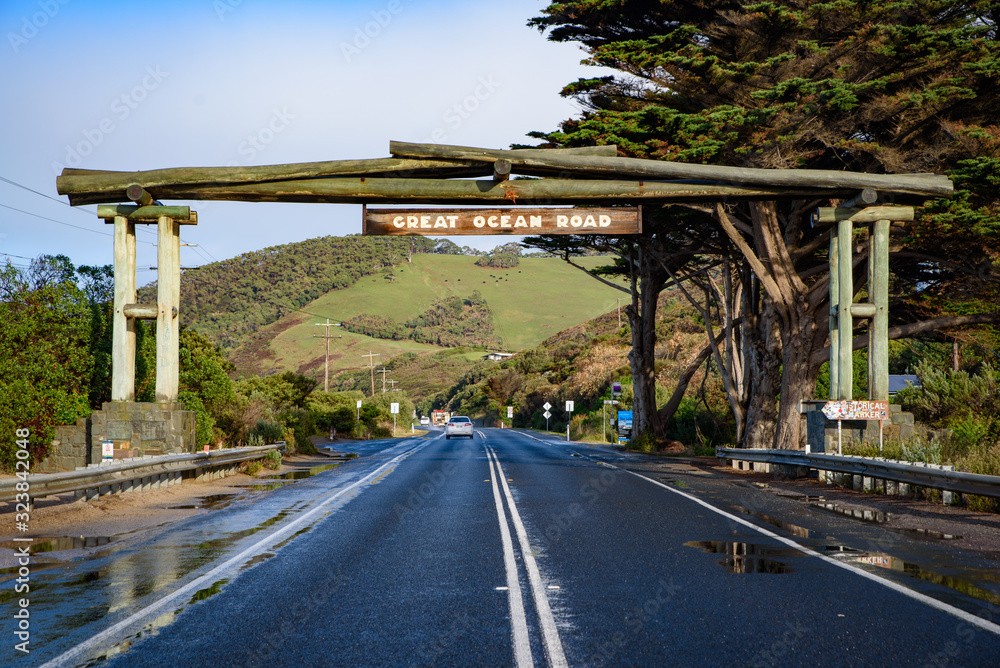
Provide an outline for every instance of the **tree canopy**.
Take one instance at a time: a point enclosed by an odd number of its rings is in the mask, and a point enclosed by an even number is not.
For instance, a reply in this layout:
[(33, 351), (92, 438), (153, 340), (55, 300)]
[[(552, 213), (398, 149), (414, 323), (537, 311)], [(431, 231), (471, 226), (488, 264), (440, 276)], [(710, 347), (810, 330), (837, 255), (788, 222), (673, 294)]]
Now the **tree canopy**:
[[(994, 111), (1000, 107), (1000, 52), (997, 29), (1000, 7), (996, 3), (907, 0), (891, 3), (861, 1), (679, 2), (582, 0), (552, 4), (530, 22), (555, 41), (582, 43), (592, 65), (610, 68), (617, 73), (572, 82), (562, 92), (581, 103), (585, 112), (553, 131), (533, 133), (548, 146), (614, 144), (629, 156), (749, 167), (831, 169), (878, 173), (946, 172), (955, 181), (956, 195), (921, 203), (916, 222), (892, 233), (890, 264), (892, 336), (910, 336), (960, 325), (998, 322), (1000, 135)], [(655, 211), (644, 225), (645, 233), (621, 255), (637, 277), (639, 290), (658, 291), (656, 272), (700, 282), (702, 305), (726, 325), (718, 335), (727, 342), (725, 357), (717, 356), (746, 445), (798, 447), (802, 434), (797, 402), (810, 397), (828, 342), (829, 291), (826, 275), (829, 228), (811, 222), (814, 208), (838, 202), (790, 200), (739, 204), (713, 203)], [(634, 379), (648, 353), (640, 342), (634, 353)], [(652, 298), (645, 311), (635, 302), (634, 327), (656, 307)], [(858, 256), (856, 289), (863, 289), (864, 252)], [(643, 426), (655, 431), (662, 426), (650, 411)]]

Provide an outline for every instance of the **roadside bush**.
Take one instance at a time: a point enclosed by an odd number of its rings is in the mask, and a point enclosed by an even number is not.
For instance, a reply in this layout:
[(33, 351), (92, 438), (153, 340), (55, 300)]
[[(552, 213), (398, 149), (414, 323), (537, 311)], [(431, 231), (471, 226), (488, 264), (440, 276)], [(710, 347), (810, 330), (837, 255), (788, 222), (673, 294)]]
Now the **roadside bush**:
[(263, 419), (258, 421), (248, 434), (248, 445), (253, 440), (259, 440), (261, 445), (267, 444), (276, 443), (284, 439), (285, 433), (284, 427), (280, 424)]
[(282, 463), (282, 455), (280, 451), (276, 450), (271, 450), (264, 456), (263, 465), (269, 469), (276, 470), (280, 468)]

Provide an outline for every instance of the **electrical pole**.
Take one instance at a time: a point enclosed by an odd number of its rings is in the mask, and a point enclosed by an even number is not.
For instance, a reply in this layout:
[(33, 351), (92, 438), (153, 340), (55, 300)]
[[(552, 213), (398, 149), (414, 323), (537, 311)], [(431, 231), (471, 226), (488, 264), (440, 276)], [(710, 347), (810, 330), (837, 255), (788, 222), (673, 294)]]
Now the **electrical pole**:
[(376, 372), (382, 374), (382, 393), (386, 392), (385, 384), (386, 386), (386, 374), (389, 370), (383, 367)]
[(325, 339), (324, 379), (324, 392), (328, 392), (328, 375), (329, 365), (330, 343), (330, 338), (342, 338), (342, 336), (331, 337), (328, 329), (332, 326), (341, 326), (341, 323), (330, 323), (330, 319), (327, 319), (326, 323), (316, 323), (315, 326), (322, 326), (326, 328), (324, 335), (312, 335), (316, 338), (321, 338)]
[(389, 391), (396, 391), (395, 384), (400, 381), (390, 379), (386, 382), (389, 382), (391, 386), (391, 390)]
[(375, 393), (374, 388), (374, 357), (381, 355), (379, 354), (375, 354), (370, 351), (368, 355), (362, 355), (362, 357), (368, 357), (370, 362), (371, 378), (371, 396), (374, 396)]

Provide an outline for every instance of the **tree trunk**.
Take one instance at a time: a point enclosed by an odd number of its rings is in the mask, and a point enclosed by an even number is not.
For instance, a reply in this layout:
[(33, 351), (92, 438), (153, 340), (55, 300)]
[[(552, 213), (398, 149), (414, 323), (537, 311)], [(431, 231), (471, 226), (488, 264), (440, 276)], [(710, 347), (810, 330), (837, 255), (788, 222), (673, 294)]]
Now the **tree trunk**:
[(655, 377), (655, 318), (658, 299), (666, 280), (666, 275), (656, 262), (647, 257), (642, 247), (636, 245), (636, 255), (632, 259), (632, 304), (625, 309), (631, 326), (632, 350), (628, 355), (633, 377), (633, 438), (649, 431), (655, 436), (662, 436), (662, 424), (657, 413)]

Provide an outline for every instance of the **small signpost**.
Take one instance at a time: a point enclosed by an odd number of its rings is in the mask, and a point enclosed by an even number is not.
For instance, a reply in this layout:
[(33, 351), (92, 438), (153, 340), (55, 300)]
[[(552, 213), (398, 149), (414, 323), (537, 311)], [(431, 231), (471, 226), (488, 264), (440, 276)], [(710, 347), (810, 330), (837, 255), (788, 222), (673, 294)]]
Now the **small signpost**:
[(549, 418), (551, 417), (551, 413), (549, 411), (552, 407), (550, 403), (546, 401), (546, 403), (542, 406), (545, 410), (544, 414), (543, 414), (546, 420), (546, 431), (550, 430), (549, 429)]
[(103, 440), (102, 443), (102, 461), (106, 461), (105, 462), (113, 460), (114, 456), (114, 442), (111, 440)]
[(574, 401), (568, 400), (565, 403), (565, 411), (570, 414), (567, 423), (567, 442), (571, 441), (570, 440), (570, 425), (572, 417), (572, 413), (574, 409)]
[(842, 455), (842, 420), (879, 420), (879, 450), (881, 454), (883, 443), (883, 436), (882, 429), (884, 420), (888, 419), (889, 401), (863, 401), (842, 400), (838, 401), (830, 401), (825, 404), (822, 411), (827, 418), (838, 422), (838, 455)]
[(507, 409), (507, 416), (509, 420), (510, 418), (511, 423), (510, 425), (512, 429), (513, 427), (513, 414), (514, 410), (512, 406), (508, 406)]
[[(607, 435), (607, 429), (608, 421), (606, 417), (606, 410), (608, 405), (617, 405), (619, 401), (613, 400), (604, 400), (602, 408), (602, 424), (603, 422), (602, 431), (603, 440), (606, 444), (608, 442)], [(615, 396), (620, 396), (620, 384), (616, 383), (614, 384), (618, 387), (619, 395), (612, 395)]]
[(362, 400), (357, 400), (357, 414), (356, 433), (356, 437), (360, 439), (360, 410), (362, 406)]
[(394, 424), (393, 429), (393, 437), (397, 436), (396, 435), (396, 416), (399, 412), (399, 403), (394, 402), (390, 404), (390, 411), (393, 415)]

